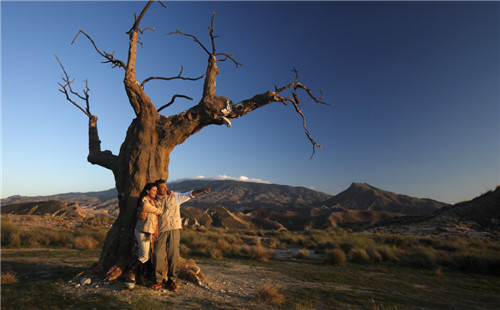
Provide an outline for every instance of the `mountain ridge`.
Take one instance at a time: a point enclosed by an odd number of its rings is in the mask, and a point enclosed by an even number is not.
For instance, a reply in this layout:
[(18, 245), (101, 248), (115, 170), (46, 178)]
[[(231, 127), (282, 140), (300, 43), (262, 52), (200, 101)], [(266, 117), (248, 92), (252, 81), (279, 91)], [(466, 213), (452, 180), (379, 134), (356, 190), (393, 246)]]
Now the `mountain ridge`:
[[(402, 195), (379, 189), (366, 183), (352, 183), (349, 188), (335, 196), (303, 187), (285, 185), (229, 180), (187, 180), (168, 184), (169, 189), (180, 192), (207, 187), (212, 187), (212, 192), (207, 195), (200, 195), (182, 205), (205, 210), (220, 204), (229, 211), (247, 213), (258, 208), (268, 208), (274, 210), (295, 210), (299, 208), (313, 208), (314, 212), (328, 216), (330, 212), (343, 210), (387, 212), (401, 214), (424, 214), (429, 213), (448, 205), (428, 199), (423, 199)], [(44, 196), (27, 197), (23, 196), (12, 196), (1, 200), (2, 205), (17, 203), (48, 201), (52, 200), (77, 203), (83, 210), (91, 214), (118, 216), (118, 202), (116, 189), (110, 189), (105, 191), (84, 193), (78, 192)]]
[(427, 214), (449, 205), (448, 204), (425, 198), (418, 198), (382, 190), (366, 183), (358, 183), (354, 182), (344, 191), (321, 203), (322, 204), (331, 207), (336, 205), (351, 210), (366, 210), (405, 214)]

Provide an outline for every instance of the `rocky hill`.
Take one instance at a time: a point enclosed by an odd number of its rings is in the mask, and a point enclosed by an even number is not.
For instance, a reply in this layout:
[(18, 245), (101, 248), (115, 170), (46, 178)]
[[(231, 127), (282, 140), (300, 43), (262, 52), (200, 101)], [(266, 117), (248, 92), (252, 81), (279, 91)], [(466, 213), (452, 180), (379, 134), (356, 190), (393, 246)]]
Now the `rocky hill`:
[(406, 216), (380, 222), (378, 226), (370, 230), (377, 231), (391, 232), (401, 234), (434, 235), (448, 235), (491, 236), (500, 236), (500, 185), (497, 188), (469, 201), (463, 202), (440, 209), (429, 215), (417, 216)]
[(329, 199), (331, 195), (316, 191), (303, 187), (296, 187), (274, 184), (221, 180), (190, 180), (176, 183), (168, 184), (169, 189), (179, 192), (185, 192), (194, 189), (199, 189), (209, 187), (213, 190), (209, 195), (201, 195), (194, 199), (185, 203), (185, 206), (190, 206), (202, 209), (207, 209), (217, 205), (221, 205), (228, 210), (232, 212), (243, 212), (254, 209), (258, 207), (265, 207), (279, 210), (283, 210), (297, 204), (311, 204)]
[[(184, 204), (181, 209), (184, 226), (213, 226), (234, 229), (257, 229), (292, 230), (325, 229), (338, 227), (361, 230), (376, 226), (375, 230), (400, 233), (429, 234), (458, 231), (500, 231), (500, 188), (475, 199), (452, 206), (432, 200), (416, 198), (397, 194), (379, 189), (368, 184), (354, 183), (346, 190), (335, 196), (331, 196), (302, 187), (234, 181), (215, 181), (197, 180), (169, 184), (170, 189), (181, 192), (207, 187), (213, 188), (209, 195), (202, 195)], [(2, 200), (1, 214), (42, 214), (80, 216), (100, 214), (109, 215), (117, 215), (117, 201), (115, 188), (107, 191), (86, 193), (71, 193), (40, 197), (30, 197), (14, 196)]]
[(364, 210), (386, 212), (403, 214), (408, 215), (413, 214), (417, 215), (428, 214), (449, 205), (430, 199), (422, 199), (393, 193), (388, 191), (382, 190), (365, 183), (352, 183), (348, 189), (329, 199), (319, 204), (329, 207), (341, 206), (343, 208), (351, 210)]
[[(281, 185), (224, 180), (220, 181), (200, 180), (192, 180), (168, 184), (169, 189), (179, 192), (185, 192), (190, 190), (208, 187), (212, 188), (210, 195), (201, 195), (183, 205), (206, 210), (217, 205), (222, 205), (231, 212), (246, 211), (261, 207), (266, 207), (274, 209), (285, 209), (295, 204), (310, 204), (328, 199), (333, 196), (303, 187), (296, 187)], [(12, 196), (1, 200), (2, 206), (16, 203), (49, 201), (73, 202), (78, 204), (85, 213), (118, 216), (118, 202), (116, 188), (105, 191), (84, 193), (70, 193), (47, 196)]]
[(32, 215), (44, 215), (61, 216), (74, 217), (79, 218), (86, 217), (86, 215), (77, 203), (56, 201), (50, 200), (52, 201), (29, 202), (6, 205), (1, 207), (1, 214)]
[[(224, 180), (191, 180), (168, 184), (169, 189), (179, 192), (208, 187), (213, 189), (209, 195), (201, 195), (185, 203), (182, 208), (184, 224), (190, 226), (213, 226), (231, 228), (255, 228), (285, 230), (325, 229), (335, 227), (362, 229), (374, 224), (405, 214), (415, 214), (430, 213), (446, 205), (435, 201), (399, 195), (376, 188), (367, 184), (354, 183), (346, 190), (335, 196), (330, 195), (305, 188), (281, 185)], [(90, 215), (100, 214), (116, 216), (118, 212), (117, 192), (114, 188), (109, 191), (85, 193), (71, 193), (40, 197), (28, 197), (14, 196), (2, 200), (3, 210), (13, 203), (37, 202), (58, 200), (62, 204), (75, 203), (81, 207), (80, 212)]]
[(9, 197), (1, 200), (2, 210), (7, 206), (13, 204), (17, 204), (31, 202), (38, 202), (57, 201), (67, 203), (74, 203), (78, 204), (82, 212), (88, 215), (105, 215), (118, 216), (118, 206), (117, 193), (116, 189), (111, 189), (105, 191), (81, 193), (80, 192), (72, 193), (59, 194), (47, 196), (20, 196), (18, 195)]

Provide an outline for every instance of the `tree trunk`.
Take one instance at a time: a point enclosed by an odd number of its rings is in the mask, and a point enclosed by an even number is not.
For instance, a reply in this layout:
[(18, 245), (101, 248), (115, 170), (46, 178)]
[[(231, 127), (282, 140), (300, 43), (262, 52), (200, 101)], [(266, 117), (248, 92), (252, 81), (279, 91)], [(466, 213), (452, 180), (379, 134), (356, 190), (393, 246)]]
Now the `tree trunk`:
[[(133, 254), (135, 239), (134, 233), (136, 218), (138, 197), (145, 184), (160, 179), (168, 180), (168, 169), (171, 150), (205, 127), (211, 125), (231, 125), (230, 120), (243, 116), (254, 110), (274, 102), (291, 103), (297, 112), (302, 117), (304, 129), (313, 147), (313, 156), (316, 147), (323, 148), (313, 140), (305, 125), (305, 119), (299, 107), (297, 90), (302, 89), (316, 102), (323, 103), (321, 98), (315, 98), (309, 88), (298, 82), (298, 72), (294, 70), (296, 77), (295, 81), (273, 91), (267, 91), (235, 104), (226, 97), (216, 95), (216, 79), (218, 74), (217, 57), (228, 59), (239, 65), (230, 54), (216, 53), (213, 26), (214, 16), (209, 28), (212, 45), (211, 53), (196, 37), (177, 31), (175, 33), (192, 37), (209, 55), (206, 73), (197, 79), (184, 78), (180, 75), (171, 78), (151, 77), (139, 83), (136, 76), (136, 65), (138, 32), (142, 32), (150, 27), (140, 31), (139, 25), (144, 15), (153, 2), (149, 0), (129, 31), (129, 50), (128, 59), (125, 64), (110, 54), (100, 50), (86, 33), (80, 30), (73, 42), (81, 34), (85, 35), (92, 43), (97, 52), (107, 60), (105, 62), (125, 70), (124, 85), (130, 104), (136, 115), (128, 129), (125, 140), (121, 146), (119, 155), (115, 155), (108, 151), (101, 151), (97, 127), (97, 116), (91, 114), (89, 105), (88, 86), (83, 90), (84, 95), (76, 93), (71, 86), (74, 80), (70, 79), (58, 58), (58, 60), (65, 75), (60, 91), (66, 95), (66, 99), (79, 108), (89, 119), (89, 150), (88, 161), (111, 170), (115, 179), (119, 202), (119, 216), (106, 236), (99, 261), (92, 269), (99, 273), (108, 272), (107, 279), (116, 278), (126, 267)], [(198, 104), (181, 113), (170, 116), (159, 115), (158, 111), (173, 103), (174, 97), (171, 102), (157, 110), (144, 91), (144, 83), (154, 79), (172, 80), (177, 79), (197, 80), (205, 76), (202, 98)], [(78, 105), (70, 96), (75, 96), (86, 103), (85, 109)], [(283, 97), (279, 94), (289, 89), (293, 96)], [(108, 275), (113, 270), (113, 275)], [(179, 95), (185, 98), (190, 97)]]

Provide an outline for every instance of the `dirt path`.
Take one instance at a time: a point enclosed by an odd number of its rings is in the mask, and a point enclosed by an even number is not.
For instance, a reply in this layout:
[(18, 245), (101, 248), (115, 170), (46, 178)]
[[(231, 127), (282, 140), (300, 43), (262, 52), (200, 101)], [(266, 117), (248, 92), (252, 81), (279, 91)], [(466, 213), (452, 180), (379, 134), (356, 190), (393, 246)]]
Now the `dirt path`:
[(156, 290), (138, 285), (132, 290), (127, 289), (124, 284), (118, 281), (108, 284), (101, 281), (93, 282), (88, 285), (82, 286), (77, 283), (66, 283), (61, 286), (64, 291), (85, 296), (90, 294), (101, 293), (112, 295), (126, 301), (133, 306), (140, 302), (148, 303), (153, 302), (164, 303), (182, 309), (208, 309), (212, 308), (227, 309), (255, 309), (259, 301), (255, 298), (257, 289), (264, 283), (278, 284), (294, 282), (290, 278), (278, 272), (271, 272), (267, 269), (260, 267), (250, 266), (233, 261), (222, 261), (218, 264), (196, 261), (208, 281), (199, 285), (180, 279), (176, 280), (180, 291), (174, 293), (166, 289)]

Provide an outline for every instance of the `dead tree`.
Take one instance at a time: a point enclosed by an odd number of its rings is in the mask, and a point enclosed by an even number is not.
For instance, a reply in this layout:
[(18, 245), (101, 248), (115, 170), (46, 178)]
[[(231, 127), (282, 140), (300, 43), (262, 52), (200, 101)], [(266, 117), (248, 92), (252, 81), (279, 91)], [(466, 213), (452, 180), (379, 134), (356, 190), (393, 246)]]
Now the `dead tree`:
[[(131, 253), (134, 242), (133, 230), (135, 225), (137, 197), (146, 182), (168, 177), (170, 152), (178, 145), (208, 125), (222, 125), (231, 126), (231, 120), (241, 117), (265, 105), (276, 102), (292, 105), (297, 113), (301, 115), (306, 134), (312, 145), (314, 155), (316, 148), (322, 148), (311, 136), (305, 125), (305, 118), (299, 107), (299, 99), (297, 91), (302, 90), (314, 102), (323, 103), (322, 98), (315, 97), (309, 88), (298, 82), (298, 73), (294, 68), (294, 81), (286, 85), (259, 94), (235, 104), (230, 99), (216, 94), (216, 79), (219, 72), (218, 62), (230, 61), (236, 65), (240, 65), (232, 55), (215, 51), (214, 16), (212, 17), (209, 32), (211, 45), (208, 49), (196, 36), (184, 33), (178, 30), (167, 35), (175, 34), (192, 38), (196, 44), (206, 52), (208, 61), (205, 73), (197, 78), (184, 77), (181, 72), (175, 77), (150, 77), (141, 82), (136, 77), (136, 65), (138, 34), (154, 28), (149, 27), (141, 29), (139, 24), (154, 1), (148, 1), (139, 16), (135, 16), (133, 25), (127, 33), (129, 37), (128, 58), (126, 62), (119, 60), (115, 56), (100, 49), (88, 34), (80, 30), (71, 44), (82, 34), (89, 40), (96, 52), (102, 56), (105, 62), (125, 71), (124, 86), (130, 104), (136, 115), (128, 129), (118, 155), (106, 150), (102, 151), (97, 128), (97, 117), (91, 113), (87, 84), (82, 94), (73, 89), (71, 80), (61, 62), (58, 60), (64, 74), (59, 89), (65, 95), (67, 100), (83, 112), (89, 119), (89, 147), (88, 162), (112, 170), (115, 179), (119, 202), (119, 216), (107, 234), (99, 261), (93, 271), (104, 273), (112, 269), (119, 270), (124, 268)], [(197, 104), (178, 114), (166, 116), (159, 113), (172, 104), (177, 97), (192, 99), (186, 95), (176, 94), (169, 103), (157, 108), (145, 92), (144, 85), (151, 80), (161, 80), (168, 81), (177, 79), (189, 81), (198, 80), (204, 78), (202, 98)], [(283, 94), (288, 92), (288, 97)]]

